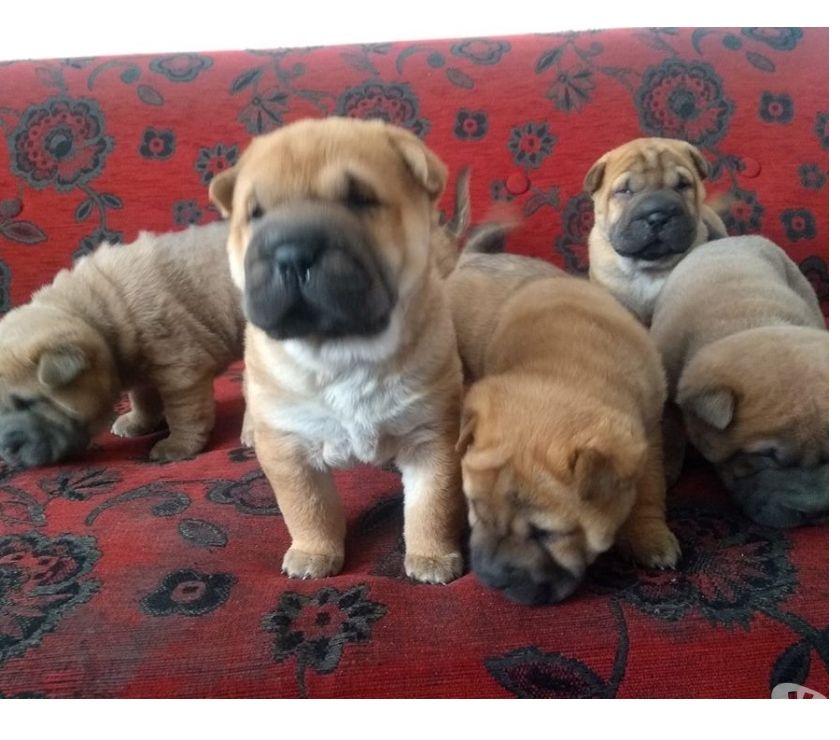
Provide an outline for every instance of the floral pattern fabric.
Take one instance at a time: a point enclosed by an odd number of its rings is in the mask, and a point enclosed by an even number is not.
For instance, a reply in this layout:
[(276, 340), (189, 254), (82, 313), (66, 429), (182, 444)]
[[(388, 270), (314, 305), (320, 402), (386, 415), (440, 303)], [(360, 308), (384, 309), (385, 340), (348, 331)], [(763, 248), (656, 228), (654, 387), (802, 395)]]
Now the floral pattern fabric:
[[(759, 527), (737, 514), (708, 466), (692, 460), (672, 495), (671, 522), (682, 542), (684, 557), (675, 572), (641, 571), (608, 554), (596, 563), (579, 593), (561, 605), (526, 609), (481, 586), (470, 572), (446, 587), (414, 584), (404, 576), (400, 482), (394, 472), (361, 468), (336, 475), (348, 518), (347, 562), (341, 575), (320, 581), (290, 581), (280, 569), (289, 534), (252, 451), (238, 445), (243, 401), (236, 371), (217, 379), (218, 423), (208, 449), (195, 459), (162, 467), (146, 461), (150, 440), (100, 436), (84, 459), (23, 473), (0, 465), (0, 697), (163, 696), (768, 697), (774, 685), (791, 681), (828, 694), (827, 528), (780, 531)], [(0, 65), (0, 313), (21, 304), (60, 270), (104, 241), (132, 241), (140, 230), (165, 231), (219, 218), (206, 193), (212, 176), (235, 163), (251, 138), (304, 117), (334, 115), (384, 119), (418, 133), (454, 172), (470, 166), (473, 220), (478, 222), (501, 204), (521, 215), (521, 227), (509, 236), (508, 251), (545, 258), (581, 276), (587, 272), (586, 240), (594, 218), (582, 179), (601, 153), (631, 138), (648, 135), (684, 138), (698, 146), (711, 165), (707, 186), (731, 234), (761, 233), (778, 242), (798, 264), (828, 312), (828, 31), (820, 28), (651, 28), (409, 43), (17, 62)], [(452, 213), (451, 186), (441, 207)]]

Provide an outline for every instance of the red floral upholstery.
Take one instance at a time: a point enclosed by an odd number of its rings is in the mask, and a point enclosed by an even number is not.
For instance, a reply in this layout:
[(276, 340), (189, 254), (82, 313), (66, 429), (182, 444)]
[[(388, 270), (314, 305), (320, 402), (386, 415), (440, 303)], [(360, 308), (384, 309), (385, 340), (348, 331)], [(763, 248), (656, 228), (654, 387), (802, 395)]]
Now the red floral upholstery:
[[(237, 446), (242, 403), (235, 369), (217, 382), (218, 425), (208, 451), (191, 461), (163, 466), (145, 461), (150, 441), (102, 436), (84, 460), (22, 473), (0, 467), (0, 696), (769, 696), (772, 686), (790, 680), (827, 694), (827, 527), (775, 531), (750, 523), (734, 511), (707, 465), (693, 459), (673, 496), (671, 520), (683, 544), (683, 561), (676, 572), (639, 572), (610, 555), (598, 562), (582, 591), (561, 605), (533, 609), (511, 604), (467, 575), (444, 587), (412, 584), (402, 574), (400, 483), (394, 473), (362, 468), (337, 474), (348, 513), (348, 559), (341, 576), (316, 582), (290, 581), (279, 573), (288, 535), (252, 453)], [(510, 250), (544, 257), (579, 273), (586, 269), (585, 239), (593, 216), (581, 180), (601, 152), (639, 134), (683, 137), (701, 147), (712, 165), (709, 191), (731, 194), (726, 221), (731, 233), (760, 232), (781, 243), (813, 283), (827, 310), (828, 202), (828, 34), (826, 29), (712, 28), (625, 30), (509, 38), (228, 53), (18, 62), (0, 68), (0, 311), (27, 301), (32, 291), (103, 239), (133, 241), (139, 229), (166, 230), (218, 218), (206, 199), (212, 175), (234, 163), (251, 136), (302, 117), (332, 114), (385, 118), (417, 132), (455, 171), (468, 164), (473, 170), (472, 199), (477, 220), (497, 201), (509, 201), (524, 215), (524, 225), (510, 240)]]

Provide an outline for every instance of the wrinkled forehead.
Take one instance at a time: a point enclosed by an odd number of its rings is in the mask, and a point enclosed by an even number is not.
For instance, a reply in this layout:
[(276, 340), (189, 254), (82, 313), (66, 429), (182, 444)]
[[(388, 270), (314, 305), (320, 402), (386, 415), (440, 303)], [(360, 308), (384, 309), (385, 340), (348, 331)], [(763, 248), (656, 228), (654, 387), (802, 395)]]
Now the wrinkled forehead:
[(609, 181), (614, 182), (619, 180), (630, 181), (641, 186), (674, 187), (682, 177), (694, 182), (696, 173), (688, 160), (671, 149), (647, 148), (649, 149), (630, 151), (620, 154), (609, 164)]
[(349, 178), (354, 178), (384, 196), (395, 189), (403, 189), (406, 179), (405, 166), (384, 133), (361, 129), (333, 132), (314, 129), (290, 131), (288, 136), (267, 137), (255, 140), (243, 156), (236, 188), (236, 199), (254, 195), (262, 201), (271, 202), (293, 199), (337, 197), (346, 189)]

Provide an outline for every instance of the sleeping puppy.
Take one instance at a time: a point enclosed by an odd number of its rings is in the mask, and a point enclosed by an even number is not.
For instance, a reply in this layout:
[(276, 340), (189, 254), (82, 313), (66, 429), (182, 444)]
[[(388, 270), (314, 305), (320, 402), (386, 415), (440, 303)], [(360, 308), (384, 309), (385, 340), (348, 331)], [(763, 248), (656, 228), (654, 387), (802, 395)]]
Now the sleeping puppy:
[(241, 355), (244, 325), (239, 295), (219, 261), (224, 261), (228, 225), (216, 223), (167, 234), (141, 233), (136, 242), (125, 246), (105, 244), (56, 276), (52, 284), (37, 291), (30, 302), (9, 312), (0, 321), (0, 455), (10, 465), (27, 467), (50, 464), (85, 450), (93, 436), (105, 427), (122, 390), (128, 390), (132, 409), (115, 420), (112, 431), (119, 436), (139, 436), (157, 430), (165, 420), (170, 433), (151, 448), (150, 459), (166, 462), (193, 456), (204, 448), (214, 423), (213, 378)]
[(282, 566), (290, 577), (319, 578), (340, 572), (344, 559), (345, 516), (329, 471), (359, 463), (383, 464), (393, 459), (402, 473), (405, 492), (405, 573), (419, 581), (443, 583), (460, 575), (463, 563), (458, 542), (465, 518), (456, 451), (462, 383), (453, 325), (444, 294), (441, 275), (446, 263), (437, 248), (437, 204), (448, 174), (440, 160), (413, 134), (380, 121), (332, 118), (300, 121), (253, 140), (235, 167), (217, 176), (210, 185), (211, 198), (230, 219), (229, 262), (234, 281), (243, 292), (246, 317), (247, 401), (253, 424), (256, 453), (275, 494), (293, 541)]
[(828, 456), (828, 333), (812, 286), (780, 247), (760, 236), (727, 238), (698, 248), (684, 259), (667, 280), (655, 307), (651, 333), (663, 356), (671, 394), (682, 411), (688, 438), (708, 461), (714, 464), (744, 512), (756, 521), (777, 526), (791, 526), (823, 518), (828, 510), (827, 464)]
[(626, 554), (645, 566), (672, 567), (680, 556), (679, 544), (665, 522), (665, 485), (661, 454), (660, 418), (665, 397), (665, 383), (661, 363), (646, 330), (605, 291), (584, 280), (573, 278), (547, 263), (514, 255), (465, 254), (446, 284), (466, 374), (476, 379), (465, 398), (459, 449), (463, 453), (462, 474), (469, 507), (471, 562), (479, 580), (517, 602), (536, 604), (560, 601), (573, 593), (593, 559), (617, 542)]
[(704, 180), (708, 175), (708, 164), (698, 149), (684, 141), (652, 137), (633, 140), (606, 153), (592, 166), (585, 178), (584, 187), (594, 202), (594, 225), (589, 237), (590, 279), (608, 290), (644, 323), (649, 324), (657, 295), (669, 273), (690, 250), (700, 244), (726, 235), (726, 229), (719, 216), (705, 204)]

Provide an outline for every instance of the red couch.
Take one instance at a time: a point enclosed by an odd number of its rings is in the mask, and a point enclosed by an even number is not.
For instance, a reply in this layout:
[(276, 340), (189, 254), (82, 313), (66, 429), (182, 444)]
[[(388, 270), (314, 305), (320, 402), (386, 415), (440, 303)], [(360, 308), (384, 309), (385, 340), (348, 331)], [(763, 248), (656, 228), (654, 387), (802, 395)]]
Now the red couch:
[[(291, 581), (279, 571), (289, 537), (253, 454), (237, 443), (242, 402), (236, 368), (217, 382), (218, 425), (208, 450), (192, 461), (161, 466), (145, 460), (150, 442), (103, 435), (83, 460), (22, 473), (0, 467), (0, 697), (151, 696), (767, 697), (778, 683), (795, 682), (828, 693), (828, 531), (824, 526), (781, 531), (760, 527), (735, 512), (708, 466), (693, 458), (671, 496), (670, 519), (684, 547), (681, 566), (673, 572), (638, 571), (609, 555), (597, 562), (581, 591), (563, 604), (539, 608), (522, 607), (479, 585), (471, 573), (446, 586), (417, 585), (402, 574), (400, 479), (391, 472), (362, 468), (337, 474), (349, 522), (347, 564), (341, 576), (320, 581)], [(32, 291), (103, 239), (131, 241), (140, 229), (167, 230), (218, 218), (206, 199), (211, 176), (233, 163), (252, 135), (302, 117), (332, 114), (385, 118), (419, 133), (454, 171), (469, 164), (476, 220), (499, 201), (510, 201), (525, 219), (507, 247), (583, 273), (592, 208), (581, 187), (586, 170), (603, 151), (640, 134), (682, 137), (700, 146), (712, 164), (710, 192), (731, 194), (726, 220), (730, 233), (762, 233), (780, 243), (812, 281), (827, 311), (828, 201), (828, 29), (768, 28), (661, 28), (343, 47), (16, 62), (0, 67), (0, 311), (26, 302)], [(451, 187), (442, 204), (451, 210)]]

